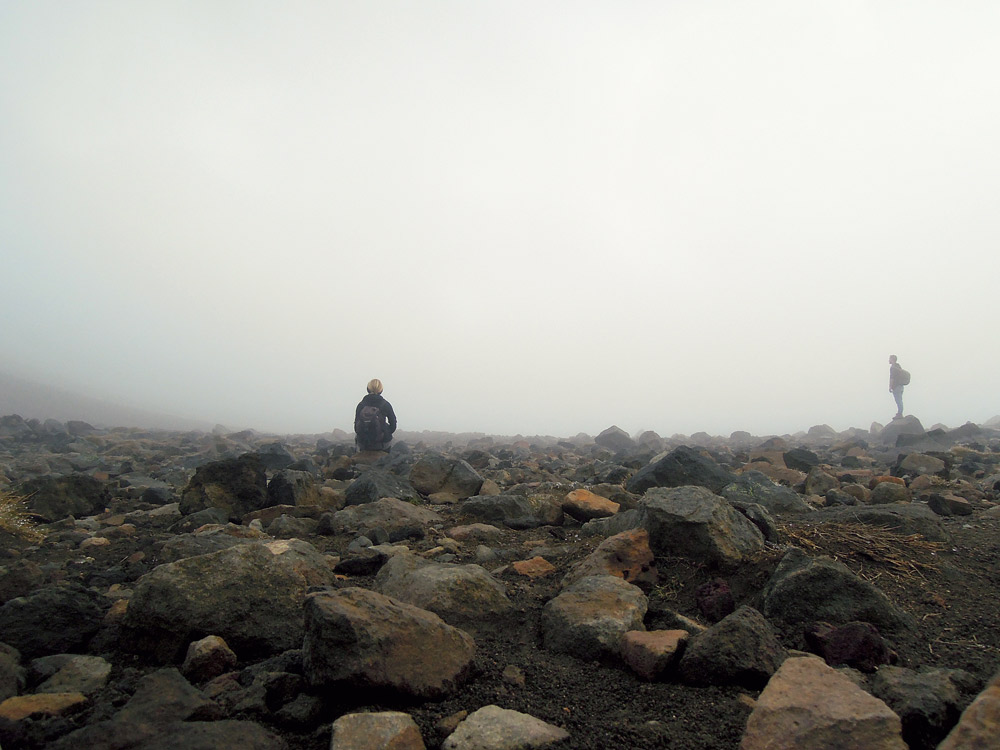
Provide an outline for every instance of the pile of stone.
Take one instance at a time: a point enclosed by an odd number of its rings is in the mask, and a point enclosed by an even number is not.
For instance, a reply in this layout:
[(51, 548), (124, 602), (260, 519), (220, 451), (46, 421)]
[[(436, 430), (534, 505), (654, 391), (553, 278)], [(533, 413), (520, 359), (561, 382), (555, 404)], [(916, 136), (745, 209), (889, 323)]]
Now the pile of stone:
[[(988, 685), (961, 669), (915, 670), (893, 665), (892, 637), (914, 627), (912, 617), (840, 562), (781, 544), (781, 518), (883, 525), (930, 540), (948, 540), (944, 518), (1000, 518), (1000, 433), (973, 425), (927, 431), (913, 418), (840, 434), (822, 427), (784, 438), (630, 435), (614, 426), (597, 436), (539, 442), (475, 437), (459, 445), (398, 442), (389, 454), (357, 454), (348, 439), (112, 430), (9, 416), (0, 419), (0, 490), (19, 498), (46, 540), (34, 544), (4, 532), (0, 583), (0, 746), (29, 748), (140, 747), (284, 748), (320, 738), (331, 748), (504, 748), (572, 746), (573, 736), (559, 724), (489, 703), (443, 719), (432, 734), (406, 711), (343, 711), (343, 705), (419, 705), (458, 696), (477, 679), (477, 640), (515, 627), (526, 616), (512, 597), (511, 586), (547, 592), (537, 613), (543, 650), (626, 669), (640, 680), (743, 688), (754, 702), (740, 747), (973, 747), (1000, 717), (1000, 676)], [(658, 562), (669, 559), (717, 570), (718, 578), (698, 591), (698, 612), (650, 610)], [(778, 560), (753, 606), (736, 604), (724, 576), (769, 555)], [(572, 529), (580, 554), (521, 541), (546, 529)], [(504, 679), (524, 681), (518, 665), (508, 665)]]

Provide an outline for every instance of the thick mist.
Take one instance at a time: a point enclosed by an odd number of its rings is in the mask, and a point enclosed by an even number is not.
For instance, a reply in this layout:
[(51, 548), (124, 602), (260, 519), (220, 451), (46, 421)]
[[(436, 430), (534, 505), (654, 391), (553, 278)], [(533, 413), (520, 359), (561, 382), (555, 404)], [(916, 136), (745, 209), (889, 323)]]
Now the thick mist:
[(904, 404), (925, 425), (982, 422), (1000, 413), (992, 383), (1000, 363), (992, 328), (1000, 235), (1000, 7), (990, 3), (487, 3), (65, 3), (43, 1), (0, 5), (0, 241), (5, 267), (0, 284), (0, 371), (133, 408), (229, 427), (304, 433), (348, 429), (367, 380), (379, 377), (404, 429), (571, 436), (616, 424), (629, 431), (783, 434), (825, 422), (837, 429), (888, 421), (896, 409), (887, 388), (889, 353), (914, 375)]

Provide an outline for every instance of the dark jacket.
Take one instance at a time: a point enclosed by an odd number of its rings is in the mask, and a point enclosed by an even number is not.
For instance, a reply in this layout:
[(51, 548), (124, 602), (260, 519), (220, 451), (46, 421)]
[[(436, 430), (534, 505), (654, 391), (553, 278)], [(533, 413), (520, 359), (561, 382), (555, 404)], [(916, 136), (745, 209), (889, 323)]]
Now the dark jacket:
[(390, 435), (395, 432), (397, 424), (396, 416), (390, 403), (379, 394), (367, 394), (359, 403), (356, 408), (355, 425), (357, 425), (362, 409), (366, 406), (373, 405), (378, 407), (383, 417), (383, 431), (386, 435)]

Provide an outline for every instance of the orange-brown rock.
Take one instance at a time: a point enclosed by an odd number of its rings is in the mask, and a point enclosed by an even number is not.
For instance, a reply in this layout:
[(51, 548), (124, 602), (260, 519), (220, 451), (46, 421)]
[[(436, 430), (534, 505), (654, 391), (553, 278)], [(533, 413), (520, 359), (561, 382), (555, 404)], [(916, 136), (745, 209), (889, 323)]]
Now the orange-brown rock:
[(0, 718), (12, 721), (18, 721), (32, 717), (57, 716), (85, 703), (87, 699), (82, 693), (76, 692), (69, 693), (43, 693), (11, 697), (0, 703)]
[(575, 565), (565, 577), (562, 583), (564, 587), (586, 575), (613, 575), (639, 586), (654, 586), (658, 579), (654, 555), (649, 544), (649, 535), (647, 529), (639, 528), (619, 533), (606, 539), (587, 557)]
[(621, 647), (622, 658), (629, 667), (642, 678), (653, 681), (665, 674), (676, 662), (683, 647), (687, 641), (689, 634), (686, 630), (660, 630), (658, 631), (630, 631), (625, 634)]
[(555, 567), (541, 556), (537, 556), (526, 560), (516, 561), (512, 566), (518, 574), (531, 578), (536, 578), (550, 575), (556, 571)]
[(567, 494), (562, 505), (563, 511), (577, 520), (584, 521), (612, 516), (617, 513), (620, 508), (619, 504), (585, 489), (576, 489)]

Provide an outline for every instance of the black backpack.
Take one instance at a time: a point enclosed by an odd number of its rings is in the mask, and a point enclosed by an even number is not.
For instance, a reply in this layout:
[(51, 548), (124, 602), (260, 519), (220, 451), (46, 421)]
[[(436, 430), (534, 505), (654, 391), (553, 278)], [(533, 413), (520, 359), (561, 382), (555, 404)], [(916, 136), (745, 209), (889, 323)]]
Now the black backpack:
[(358, 438), (358, 442), (369, 445), (381, 444), (384, 440), (383, 427), (383, 416), (379, 407), (371, 404), (362, 407), (355, 424), (355, 431)]

